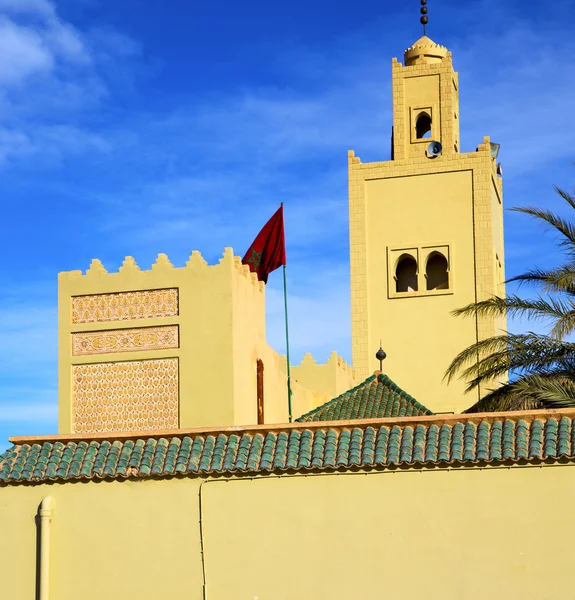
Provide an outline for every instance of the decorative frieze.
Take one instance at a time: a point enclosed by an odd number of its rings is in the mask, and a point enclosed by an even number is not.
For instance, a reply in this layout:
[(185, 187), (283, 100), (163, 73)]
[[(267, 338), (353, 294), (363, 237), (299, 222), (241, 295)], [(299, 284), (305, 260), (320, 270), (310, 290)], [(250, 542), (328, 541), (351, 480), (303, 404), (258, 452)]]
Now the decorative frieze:
[(164, 326), (89, 332), (72, 333), (72, 356), (82, 356), (100, 354), (156, 350), (179, 348), (179, 327), (175, 325)]
[(177, 429), (179, 422), (179, 393), (178, 358), (81, 365), (72, 366), (73, 431), (77, 433), (86, 433)]
[(179, 314), (178, 307), (178, 288), (173, 288), (165, 289), (78, 296), (72, 297), (72, 324), (119, 321), (138, 319), (177, 316)]

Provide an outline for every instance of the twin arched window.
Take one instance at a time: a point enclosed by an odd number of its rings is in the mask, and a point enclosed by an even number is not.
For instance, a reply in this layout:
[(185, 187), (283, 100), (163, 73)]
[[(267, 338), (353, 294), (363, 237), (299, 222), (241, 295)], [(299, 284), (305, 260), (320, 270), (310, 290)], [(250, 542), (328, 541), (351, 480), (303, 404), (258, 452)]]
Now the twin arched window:
[[(433, 251), (427, 258), (425, 269), (426, 290), (428, 291), (449, 289), (449, 268), (447, 259), (441, 252)], [(411, 254), (404, 254), (398, 260), (395, 271), (396, 293), (402, 293), (417, 292), (419, 288), (418, 275), (419, 275), (417, 261)]]

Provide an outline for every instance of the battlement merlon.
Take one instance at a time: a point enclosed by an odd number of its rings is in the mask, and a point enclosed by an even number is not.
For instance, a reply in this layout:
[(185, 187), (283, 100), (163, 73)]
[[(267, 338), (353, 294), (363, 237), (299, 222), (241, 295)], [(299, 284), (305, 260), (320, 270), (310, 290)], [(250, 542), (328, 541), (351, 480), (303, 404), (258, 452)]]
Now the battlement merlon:
[(181, 278), (192, 274), (212, 279), (233, 276), (239, 276), (252, 284), (254, 290), (263, 293), (265, 289), (265, 284), (257, 279), (257, 274), (251, 272), (247, 265), (242, 264), (241, 257), (234, 255), (232, 248), (225, 248), (223, 255), (215, 265), (208, 264), (199, 251), (194, 250), (190, 256), (184, 267), (175, 267), (170, 261), (166, 254), (160, 253), (149, 270), (141, 269), (132, 256), (126, 256), (118, 271), (112, 272), (108, 271), (99, 259), (93, 259), (88, 269), (84, 272), (80, 270), (65, 271), (58, 274), (59, 285), (69, 287), (72, 295), (88, 295), (157, 289), (164, 288), (167, 284), (172, 285)]
[(451, 51), (446, 51), (444, 56), (438, 59), (436, 63), (415, 62), (412, 64), (405, 64), (399, 59), (396, 57), (391, 58), (392, 66), (392, 72), (398, 70), (409, 69), (412, 74), (415, 71), (424, 71), (433, 66), (437, 67), (438, 64), (444, 67), (453, 68), (453, 57)]
[(345, 372), (354, 373), (352, 368), (335, 350), (331, 352), (329, 357), (325, 363), (318, 363), (311, 353), (307, 352), (301, 361), (299, 366), (304, 366), (308, 365), (313, 366), (322, 366), (329, 365), (330, 367), (340, 369)]

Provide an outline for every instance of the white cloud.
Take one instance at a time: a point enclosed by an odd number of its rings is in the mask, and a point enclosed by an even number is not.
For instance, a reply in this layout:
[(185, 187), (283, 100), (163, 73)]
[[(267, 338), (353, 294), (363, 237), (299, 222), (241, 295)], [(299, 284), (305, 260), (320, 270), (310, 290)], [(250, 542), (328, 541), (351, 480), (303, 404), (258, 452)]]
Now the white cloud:
[(109, 143), (102, 137), (87, 130), (65, 125), (55, 125), (53, 126), (39, 126), (26, 132), (21, 130), (15, 129), (0, 128), (0, 167), (3, 162), (22, 158), (39, 157), (45, 163), (49, 161), (57, 162), (65, 156), (83, 153), (92, 150), (100, 152), (105, 152), (109, 150)]
[(565, 119), (570, 112), (565, 99), (575, 96), (575, 63), (561, 58), (575, 54), (575, 42), (572, 36), (565, 36), (562, 27), (556, 24), (530, 22), (520, 18), (515, 18), (513, 27), (501, 32), (478, 32), (456, 43), (453, 49), (455, 66), (461, 74), (462, 83), (460, 96), (463, 104), (461, 113), (462, 139), (476, 145), (481, 142), (483, 135), (491, 134), (492, 139), (502, 144), (501, 155), (507, 174), (522, 175), (536, 168), (542, 168), (559, 158), (571, 155), (575, 140), (575, 130), (567, 125)]
[(55, 3), (47, 0), (0, 0), (0, 107), (3, 117), (0, 139), (0, 166), (34, 156), (38, 165), (53, 162), (69, 154), (93, 151), (108, 151), (109, 145), (97, 131), (84, 124), (84, 115), (101, 105), (108, 92), (105, 76), (100, 72), (99, 62), (105, 60), (109, 72), (122, 68), (122, 61), (136, 55), (137, 43), (131, 43), (130, 38), (111, 29), (97, 35), (90, 32), (82, 32), (58, 15)]
[(33, 146), (32, 142), (26, 133), (18, 130), (10, 130), (6, 128), (0, 128), (0, 166), (10, 155), (17, 156), (25, 156), (31, 153)]
[[(47, 2), (25, 2), (19, 12), (31, 12), (36, 16), (33, 20), (24, 18), (20, 15), (14, 16), (0, 15), (0, 86), (8, 86), (21, 85), (32, 76), (49, 73), (68, 62), (86, 64), (90, 62), (89, 53), (80, 33), (70, 23), (66, 23), (58, 17), (54, 6)], [(6, 7), (6, 0), (3, 0), (5, 6), (0, 5), (0, 9), (16, 9), (15, 3), (9, 3)], [(59, 61), (65, 61), (60, 66)]]
[(45, 31), (46, 41), (53, 50), (54, 54), (62, 57), (68, 60), (79, 63), (90, 63), (90, 56), (81, 34), (69, 24), (65, 24), (60, 20), (55, 18), (47, 21)]
[(142, 46), (138, 42), (124, 34), (110, 28), (98, 27), (90, 30), (86, 35), (89, 41), (92, 52), (100, 58), (114, 59), (119, 56), (124, 57), (130, 57), (139, 56), (142, 52)]
[(54, 55), (46, 46), (41, 36), (30, 28), (23, 27), (5, 18), (0, 18), (0, 85), (5, 86), (19, 84), (34, 74), (51, 71), (54, 67)]

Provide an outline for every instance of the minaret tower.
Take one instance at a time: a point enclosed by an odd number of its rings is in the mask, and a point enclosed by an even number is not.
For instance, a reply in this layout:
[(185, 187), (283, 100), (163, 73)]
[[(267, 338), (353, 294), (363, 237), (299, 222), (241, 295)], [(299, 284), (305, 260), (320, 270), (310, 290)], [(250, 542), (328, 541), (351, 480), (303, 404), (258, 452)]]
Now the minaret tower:
[[(495, 318), (464, 319), (450, 314), (457, 308), (504, 292), (503, 218), (501, 169), (496, 160), (499, 148), (486, 136), (474, 152), (461, 152), (459, 132), (458, 75), (453, 69), (451, 53), (425, 35), (404, 52), (404, 64), (392, 59), (393, 119), (391, 161), (364, 163), (349, 151), (349, 206), (353, 365), (358, 379), (366, 378), (378, 367), (374, 354), (381, 338), (388, 356), (385, 367), (388, 375), (411, 394), (436, 412), (459, 411), (472, 404), (478, 397), (464, 394), (465, 382), (455, 381), (447, 385), (443, 380), (443, 374), (456, 354), (474, 342), (502, 331), (506, 323)], [(427, 25), (427, 8), (422, 6), (422, 25)]]

